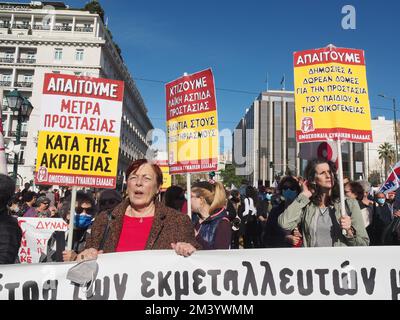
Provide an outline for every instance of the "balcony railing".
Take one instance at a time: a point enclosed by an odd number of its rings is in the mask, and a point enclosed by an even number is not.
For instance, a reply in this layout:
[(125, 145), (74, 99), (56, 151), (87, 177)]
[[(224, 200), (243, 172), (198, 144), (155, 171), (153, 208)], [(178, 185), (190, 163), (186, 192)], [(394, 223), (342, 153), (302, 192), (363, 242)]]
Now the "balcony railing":
[[(14, 164), (15, 162), (15, 158), (9, 157), (7, 159), (7, 163), (10, 164)], [(18, 162), (17, 163), (21, 165), (24, 165), (25, 163), (25, 159), (18, 159)]]
[(14, 58), (6, 58), (2, 57), (4, 58), (0, 58), (0, 63), (14, 63)]
[(14, 85), (15, 87), (19, 87), (30, 88), (33, 86), (33, 82), (15, 82)]
[(33, 64), (36, 63), (36, 59), (22, 58), (20, 58), (16, 61), (18, 61), (18, 63)]
[[(16, 131), (9, 131), (9, 136), (12, 137), (16, 137)], [(21, 131), (21, 137), (26, 137), (28, 136), (28, 132), (26, 131)]]
[(72, 31), (72, 26), (54, 26), (53, 30), (58, 31)]
[(10, 81), (0, 81), (0, 86), (3, 87), (7, 87), (11, 86), (12, 82)]
[(80, 32), (93, 32), (93, 27), (75, 27), (75, 31)]
[(12, 27), (14, 29), (29, 29), (30, 27), (30, 25), (28, 24), (13, 24)]
[(50, 30), (50, 25), (46, 25), (36, 24), (34, 26), (33, 24), (33, 29), (36, 30)]

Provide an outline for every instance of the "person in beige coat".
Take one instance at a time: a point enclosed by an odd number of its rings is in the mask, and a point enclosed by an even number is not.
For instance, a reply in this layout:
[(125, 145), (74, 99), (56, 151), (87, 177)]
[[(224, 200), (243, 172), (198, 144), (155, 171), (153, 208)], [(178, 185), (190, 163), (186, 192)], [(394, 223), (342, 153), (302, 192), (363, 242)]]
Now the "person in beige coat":
[[(339, 193), (339, 187), (336, 175), (336, 168), (333, 162), (320, 159), (316, 159), (309, 162), (305, 170), (306, 181), (302, 184), (302, 191), (292, 204), (278, 217), (278, 222), (282, 228), (289, 231), (300, 225), (301, 232), (303, 239), (303, 246), (308, 247), (358, 246), (369, 246), (369, 240), (358, 203), (353, 199), (345, 199), (346, 215), (342, 216)], [(344, 235), (342, 230), (346, 230)]]

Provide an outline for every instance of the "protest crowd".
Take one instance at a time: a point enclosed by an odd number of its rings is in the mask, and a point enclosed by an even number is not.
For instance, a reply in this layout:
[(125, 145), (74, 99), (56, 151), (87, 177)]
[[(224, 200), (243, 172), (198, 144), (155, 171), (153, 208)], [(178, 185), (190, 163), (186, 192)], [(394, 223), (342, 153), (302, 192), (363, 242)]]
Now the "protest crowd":
[[(239, 187), (225, 187), (222, 183), (211, 179), (193, 182), (190, 192), (191, 202), (191, 218), (188, 214), (187, 193), (183, 187), (175, 185), (161, 193), (162, 173), (158, 165), (145, 159), (133, 161), (127, 171), (127, 189), (123, 194), (111, 189), (97, 190), (78, 190), (76, 197), (72, 250), (67, 249), (69, 231), (56, 231), (47, 242), (47, 252), (42, 254), (39, 262), (79, 261), (96, 258), (98, 254), (157, 249), (175, 250), (178, 255), (189, 256), (197, 250), (302, 247), (365, 246), (400, 245), (400, 195), (393, 192), (386, 194), (379, 192), (379, 186), (372, 187), (368, 181), (344, 181), (346, 215), (341, 213), (339, 186), (334, 163), (323, 159), (309, 161), (303, 176), (285, 176), (280, 178), (275, 187), (261, 186), (257, 189), (243, 180)], [(21, 190), (16, 191), (13, 179), (0, 174), (0, 264), (19, 263), (18, 255), (22, 234), (17, 218), (60, 218), (69, 224), (71, 203), (71, 188), (54, 189), (48, 186), (34, 191), (29, 183)]]

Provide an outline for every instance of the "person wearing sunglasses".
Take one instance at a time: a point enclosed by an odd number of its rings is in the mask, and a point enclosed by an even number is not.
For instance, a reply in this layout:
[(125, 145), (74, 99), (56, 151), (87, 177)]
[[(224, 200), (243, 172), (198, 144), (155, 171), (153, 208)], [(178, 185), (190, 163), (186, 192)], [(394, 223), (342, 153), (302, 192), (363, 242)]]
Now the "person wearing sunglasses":
[[(83, 251), (93, 222), (97, 211), (95, 206), (95, 202), (91, 193), (79, 190), (76, 196), (76, 202), (74, 220), (74, 228), (72, 246), (72, 250), (66, 249), (66, 245), (68, 242), (69, 232), (55, 231), (49, 239), (47, 249), (47, 254), (42, 256), (40, 259), (41, 262), (51, 262), (74, 261), (79, 253)], [(71, 198), (70, 196), (64, 200), (59, 210), (59, 215), (63, 218), (66, 223), (69, 223), (70, 215)], [(58, 254), (57, 251), (57, 247), (65, 249)]]
[(36, 202), (36, 216), (40, 218), (46, 218), (50, 217), (51, 214), (49, 209), (50, 203), (50, 199), (44, 196), (42, 196), (38, 198)]

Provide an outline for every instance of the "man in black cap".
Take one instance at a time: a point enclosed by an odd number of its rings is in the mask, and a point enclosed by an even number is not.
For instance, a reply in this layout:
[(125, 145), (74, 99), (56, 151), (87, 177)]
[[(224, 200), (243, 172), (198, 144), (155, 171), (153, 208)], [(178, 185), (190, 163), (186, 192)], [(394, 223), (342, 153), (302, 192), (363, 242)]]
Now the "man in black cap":
[(8, 214), (7, 205), (12, 198), (15, 192), (15, 184), (13, 180), (9, 177), (0, 173), (0, 264), (12, 264), (17, 262), (19, 248), (22, 236), (22, 232), (20, 228), (16, 219)]

